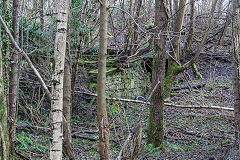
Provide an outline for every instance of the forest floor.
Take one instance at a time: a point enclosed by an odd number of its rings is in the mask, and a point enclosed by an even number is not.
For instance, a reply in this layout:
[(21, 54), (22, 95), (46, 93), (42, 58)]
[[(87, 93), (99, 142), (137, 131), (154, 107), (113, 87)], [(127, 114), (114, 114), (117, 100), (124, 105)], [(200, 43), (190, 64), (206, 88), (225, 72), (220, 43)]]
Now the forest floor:
[[(197, 159), (195, 160), (206, 159), (231, 159), (238, 160), (240, 156), (239, 151), (233, 148), (234, 140), (234, 115), (233, 111), (206, 109), (186, 109), (171, 107), (165, 107), (165, 147), (164, 152), (154, 148), (146, 143), (147, 138), (148, 106), (134, 103), (127, 103), (119, 101), (111, 101), (108, 106), (111, 132), (111, 139), (110, 137), (112, 159), (116, 158), (123, 144), (132, 128), (136, 126), (142, 113), (142, 117), (141, 121), (143, 126), (141, 149), (139, 159), (170, 159), (174, 160)], [(233, 64), (228, 60), (231, 58), (217, 58), (206, 56), (202, 56), (199, 62), (196, 64), (200, 73), (204, 76), (201, 80), (194, 72), (192, 68), (186, 71), (188, 77), (188, 83), (192, 85), (205, 84), (203, 88), (189, 90), (188, 89), (172, 92), (170, 97), (167, 103), (186, 105), (198, 105), (217, 106), (233, 108), (233, 88), (232, 84), (233, 70)], [(97, 152), (98, 131), (97, 130), (95, 97), (91, 97), (88, 106), (80, 107), (74, 110), (72, 123), (73, 127), (73, 146), (77, 159), (99, 159)], [(20, 153), (19, 155), (24, 155), (30, 159), (46, 159), (49, 145), (49, 131), (30, 130), (24, 132), (18, 128), (17, 149)], [(175, 86), (176, 87), (187, 86), (186, 81), (182, 81), (180, 75)], [(26, 132), (32, 132), (28, 135)]]

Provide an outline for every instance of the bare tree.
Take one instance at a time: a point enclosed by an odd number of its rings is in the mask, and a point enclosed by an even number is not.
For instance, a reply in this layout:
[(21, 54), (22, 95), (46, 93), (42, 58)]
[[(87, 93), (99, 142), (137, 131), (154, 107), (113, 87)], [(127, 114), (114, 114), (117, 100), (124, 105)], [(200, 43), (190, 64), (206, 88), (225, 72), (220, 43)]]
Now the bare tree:
[(136, 23), (134, 23), (134, 29), (132, 41), (133, 45), (132, 52), (133, 50), (133, 55), (137, 50), (138, 44), (137, 44), (139, 41), (139, 30), (137, 25), (135, 24), (139, 22), (141, 8), (142, 6), (142, 0), (136, 0), (135, 4), (136, 3), (135, 13), (136, 11), (135, 15), (135, 19)]
[[(166, 52), (166, 35), (162, 35), (158, 38), (154, 39), (154, 51), (155, 53), (152, 76), (153, 75), (152, 85), (152, 89), (157, 85), (158, 85), (152, 97), (152, 99), (150, 109), (150, 114), (148, 130), (148, 142), (154, 145), (154, 147), (163, 147), (164, 135), (164, 121), (163, 117), (164, 99), (164, 82), (165, 74)], [(168, 27), (168, 23), (169, 19), (168, 15), (167, 4), (166, 0), (155, 0), (155, 25), (156, 27), (155, 32), (158, 33), (162, 33), (167, 31)]]
[(63, 145), (65, 149), (67, 155), (70, 160), (74, 160), (75, 158), (74, 151), (73, 153), (71, 142), (72, 144), (71, 129), (71, 125), (72, 107), (72, 92), (73, 88), (71, 86), (72, 81), (71, 80), (71, 68), (70, 49), (70, 29), (71, 7), (71, 0), (69, 0), (70, 7), (69, 8), (68, 26), (67, 29), (67, 40), (66, 42), (67, 44), (65, 56), (64, 74), (63, 95), (63, 134), (64, 138), (63, 141)]
[(68, 17), (69, 7), (70, 3), (69, 0), (58, 0), (56, 9), (57, 9), (57, 29), (55, 41), (55, 47), (54, 54), (55, 66), (54, 73), (52, 81), (52, 103), (51, 107), (52, 129), (52, 136), (50, 154), (50, 159), (55, 160), (61, 160), (62, 158), (63, 130), (62, 125), (63, 127), (63, 91), (64, 69), (65, 57), (66, 47), (67, 29)]
[(187, 41), (185, 45), (185, 50), (190, 51), (193, 40), (194, 35), (195, 19), (195, 0), (190, 0), (190, 26), (189, 30), (188, 37)]
[(233, 16), (234, 21), (232, 22), (233, 24), (232, 32), (233, 42), (233, 50), (234, 68), (235, 68), (234, 75), (234, 93), (235, 97), (234, 102), (234, 107), (235, 125), (236, 130), (235, 135), (236, 139), (238, 142), (239, 145), (240, 131), (240, 77), (240, 59), (239, 52), (240, 34), (240, 8), (236, 6), (239, 6), (239, 1), (237, 0), (233, 0), (232, 3), (232, 11), (234, 18)]
[(97, 103), (97, 115), (99, 130), (99, 136), (100, 140), (99, 145), (99, 149), (100, 159), (105, 160), (109, 160), (110, 158), (109, 140), (110, 132), (108, 121), (107, 111), (106, 106), (106, 92), (105, 94), (106, 86), (106, 63), (107, 43), (107, 33), (108, 13), (107, 4), (108, 0), (102, 0), (100, 5), (100, 47), (99, 51), (98, 70), (98, 78), (97, 83), (98, 87), (97, 92), (98, 92)]
[[(174, 32), (178, 34), (178, 35), (174, 37), (171, 43), (172, 43), (171, 51), (170, 54), (176, 59), (174, 60), (179, 60), (181, 55), (180, 54), (181, 50), (180, 49), (180, 33), (182, 29), (183, 22), (185, 13), (186, 0), (180, 0), (179, 5), (179, 9), (177, 11), (177, 16), (174, 27)], [(171, 57), (170, 59), (172, 60)]]
[(207, 40), (211, 27), (213, 17), (216, 6), (217, 0), (213, 0), (212, 2), (211, 11), (208, 20), (208, 24), (206, 30), (204, 31), (204, 35), (194, 57), (189, 61), (183, 65), (180, 64), (177, 59), (174, 59), (178, 56), (171, 56), (169, 61), (167, 72), (165, 79), (164, 90), (164, 97), (167, 98), (168, 98), (169, 95), (174, 84), (176, 78), (178, 74), (182, 72), (188, 68), (192, 65), (197, 61), (204, 46)]
[[(11, 58), (11, 63), (10, 65), (11, 69), (9, 72), (9, 82), (10, 80), (9, 89), (9, 98), (8, 118), (9, 138), (9, 147), (10, 155), (13, 156), (14, 156), (15, 151), (16, 133), (16, 127), (15, 122), (16, 124), (17, 105), (18, 85), (18, 79), (19, 75), (18, 72), (19, 72), (18, 65), (19, 58), (18, 53), (19, 52), (15, 50), (12, 55)], [(17, 44), (19, 44), (19, 18), (20, 14), (21, 0), (13, 0), (13, 11), (12, 16), (13, 32), (13, 36)]]

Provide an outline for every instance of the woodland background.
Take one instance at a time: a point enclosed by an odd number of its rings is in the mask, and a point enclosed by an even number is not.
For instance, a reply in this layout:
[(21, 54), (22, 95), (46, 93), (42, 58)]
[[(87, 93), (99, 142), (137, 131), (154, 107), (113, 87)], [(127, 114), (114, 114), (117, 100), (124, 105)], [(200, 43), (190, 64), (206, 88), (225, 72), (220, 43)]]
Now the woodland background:
[(239, 159), (240, 107), (240, 72), (239, 41), (240, 5), (238, 0), (125, 0), (65, 0), (2, 0), (0, 4), (1, 9), (0, 62), (0, 159), (72, 159), (214, 159)]

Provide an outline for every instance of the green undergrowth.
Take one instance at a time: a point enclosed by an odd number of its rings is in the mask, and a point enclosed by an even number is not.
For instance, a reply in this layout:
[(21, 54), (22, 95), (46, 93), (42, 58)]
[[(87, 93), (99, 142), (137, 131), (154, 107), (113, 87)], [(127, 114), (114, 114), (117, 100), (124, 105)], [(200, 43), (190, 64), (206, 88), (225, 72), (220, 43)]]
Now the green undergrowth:
[(34, 135), (29, 133), (25, 131), (21, 131), (21, 132), (17, 134), (16, 141), (16, 149), (18, 150), (30, 152), (41, 154), (47, 154), (49, 149), (48, 146), (49, 146), (49, 142), (47, 136), (47, 135), (42, 134), (38, 135)]
[[(117, 101), (107, 100), (107, 106), (110, 130), (111, 130), (110, 144), (112, 159), (116, 158), (123, 144), (127, 138), (132, 128), (136, 126), (139, 120), (141, 120), (143, 128), (142, 137), (142, 142), (140, 156), (143, 159), (208, 159), (212, 154), (219, 158), (227, 147), (234, 142), (234, 134), (233, 117), (232, 113), (221, 111), (201, 109), (182, 109), (170, 107), (165, 107), (164, 114), (164, 124), (165, 128), (164, 143), (164, 150), (155, 147), (151, 144), (147, 144), (147, 131), (149, 110), (149, 106), (135, 103), (127, 103), (123, 101)], [(99, 159), (98, 150), (98, 145), (97, 141), (99, 137), (97, 132), (98, 128), (96, 108), (96, 97), (92, 97), (88, 99), (88, 104), (86, 105), (81, 104), (82, 107), (74, 108), (72, 123), (73, 134), (81, 136), (73, 138), (73, 146), (76, 156), (85, 159)], [(214, 105), (221, 103), (226, 103), (224, 97), (223, 93), (232, 93), (230, 81), (229, 80), (219, 77), (208, 82), (208, 83), (204, 88), (198, 89), (194, 89), (190, 91), (187, 89), (182, 91), (171, 93), (169, 100), (171, 103), (187, 105), (209, 104)], [(49, 143), (49, 133), (43, 132), (35, 133), (27, 129), (18, 131), (17, 142), (17, 149), (25, 152), (29, 151), (40, 154), (48, 155)], [(178, 80), (175, 85), (180, 87), (186, 85), (184, 81)], [(206, 82), (198, 80), (191, 83), (194, 85), (204, 83)], [(49, 127), (49, 123), (46, 122), (45, 127)], [(217, 101), (216, 101), (219, 95), (221, 99)], [(127, 151), (130, 151), (129, 145)]]

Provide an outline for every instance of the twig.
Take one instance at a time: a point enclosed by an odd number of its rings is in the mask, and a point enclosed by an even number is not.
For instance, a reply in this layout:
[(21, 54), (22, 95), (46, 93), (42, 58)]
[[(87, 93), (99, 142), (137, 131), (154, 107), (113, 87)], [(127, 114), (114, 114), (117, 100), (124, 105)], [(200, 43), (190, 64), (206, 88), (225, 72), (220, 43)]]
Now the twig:
[(189, 61), (182, 66), (181, 71), (183, 71), (187, 69), (189, 67), (194, 63), (196, 62), (199, 57), (203, 47), (204, 47), (204, 45), (207, 40), (209, 34), (209, 30), (210, 32), (213, 17), (216, 6), (217, 0), (215, 0), (212, 2), (212, 6), (210, 15), (208, 21), (207, 30), (206, 28), (205, 33), (203, 39), (202, 39), (197, 51), (194, 57)]
[(19, 124), (18, 123), (17, 128), (20, 129), (24, 128), (22, 129), (27, 128), (28, 128), (36, 130), (41, 130), (50, 131), (51, 129), (47, 127), (36, 126), (25, 124), (27, 123), (22, 123), (24, 124)]
[(121, 158), (123, 151), (130, 140), (133, 134), (131, 131), (128, 136), (121, 149), (119, 153), (117, 158), (115, 159), (117, 160), (121, 160)]
[(133, 135), (135, 135), (137, 131), (138, 131), (141, 126), (141, 124), (139, 126), (139, 123), (142, 123), (140, 121), (137, 126), (137, 127), (132, 128), (130, 133), (129, 134), (122, 147), (119, 153), (117, 158), (115, 159), (117, 160), (121, 160), (121, 156), (122, 156), (124, 150), (131, 139), (132, 139)]
[(0, 20), (5, 30), (9, 37), (12, 42), (13, 45), (18, 52), (23, 55), (23, 56), (26, 60), (30, 66), (34, 73), (37, 77), (39, 81), (47, 95), (48, 98), (51, 99), (51, 94), (46, 85), (44, 81), (38, 71), (33, 64), (27, 54), (28, 53), (26, 53), (22, 50), (14, 39), (11, 33), (6, 24), (0, 15)]
[(23, 154), (19, 151), (15, 151), (17, 152), (15, 153), (23, 159), (27, 160), (31, 160), (32, 159), (28, 157)]

